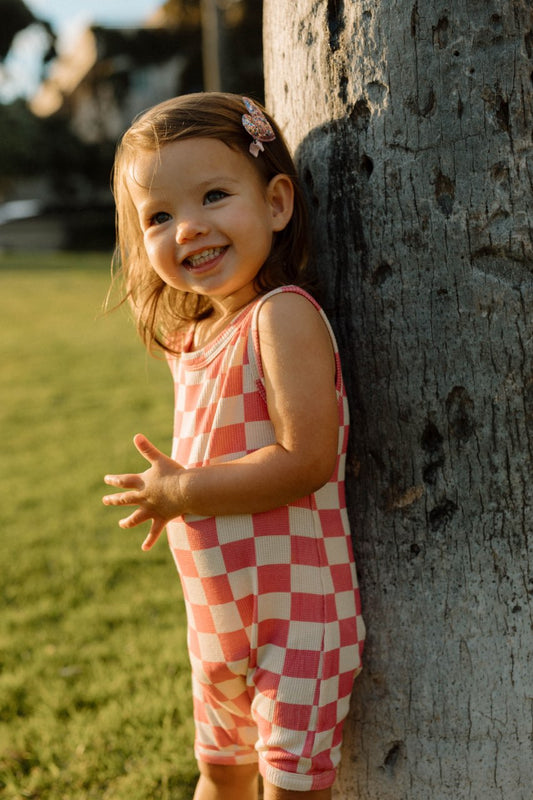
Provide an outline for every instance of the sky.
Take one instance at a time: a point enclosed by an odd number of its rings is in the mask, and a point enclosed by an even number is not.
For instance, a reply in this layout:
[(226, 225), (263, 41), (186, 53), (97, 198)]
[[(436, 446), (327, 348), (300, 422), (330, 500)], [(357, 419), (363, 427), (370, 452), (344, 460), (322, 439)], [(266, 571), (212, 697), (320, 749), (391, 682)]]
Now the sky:
[[(68, 46), (86, 26), (93, 23), (111, 26), (135, 26), (141, 23), (163, 4), (163, 0), (78, 0), (25, 0), (26, 4), (36, 16), (48, 20), (60, 36), (58, 44), (59, 48)], [(36, 90), (40, 76), (40, 55), (46, 47), (44, 34), (38, 27), (32, 26), (18, 34), (13, 44), (11, 52), (0, 73), (0, 102), (10, 102), (18, 96), (29, 96)]]
[(57, 29), (61, 30), (73, 24), (100, 23), (110, 25), (135, 25), (141, 22), (163, 3), (158, 0), (80, 0), (76, 2), (72, 0), (25, 0), (26, 5), (32, 10), (35, 15), (49, 20)]

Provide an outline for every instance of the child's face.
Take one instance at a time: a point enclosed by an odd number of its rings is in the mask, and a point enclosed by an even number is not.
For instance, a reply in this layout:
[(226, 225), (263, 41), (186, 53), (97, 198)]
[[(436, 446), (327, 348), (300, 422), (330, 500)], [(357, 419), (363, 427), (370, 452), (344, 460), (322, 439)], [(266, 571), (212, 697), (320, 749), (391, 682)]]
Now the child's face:
[(270, 253), (274, 233), (286, 227), (292, 213), (292, 184), (287, 176), (278, 175), (266, 186), (254, 167), (250, 157), (232, 149), (217, 139), (197, 138), (183, 140), (164, 145), (159, 153), (141, 152), (135, 159), (128, 173), (127, 185), (138, 214), (145, 247), (151, 265), (164, 282), (177, 289), (207, 296), (230, 310), (238, 308), (255, 297), (254, 279)]

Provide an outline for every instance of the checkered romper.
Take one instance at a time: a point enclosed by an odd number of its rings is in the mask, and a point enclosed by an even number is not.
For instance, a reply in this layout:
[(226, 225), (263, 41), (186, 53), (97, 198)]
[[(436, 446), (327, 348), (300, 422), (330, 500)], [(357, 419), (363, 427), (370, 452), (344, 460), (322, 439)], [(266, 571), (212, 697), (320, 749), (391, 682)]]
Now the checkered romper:
[[(244, 764), (258, 760), (263, 778), (282, 788), (300, 791), (324, 789), (333, 783), (340, 754), (342, 726), (348, 710), (353, 681), (360, 669), (364, 631), (344, 498), (344, 468), (348, 429), (348, 411), (334, 336), (326, 320), (335, 347), (339, 417), (339, 444), (337, 466), (329, 482), (316, 492), (292, 504), (268, 512), (216, 517), (185, 516), (168, 523), (168, 539), (182, 582), (188, 617), (188, 640), (193, 677), (197, 759), (215, 764)], [(300, 292), (322, 313), (313, 299), (298, 287), (283, 287), (255, 300), (211, 343), (199, 351), (191, 351), (192, 335), (179, 358), (170, 360), (176, 393), (173, 457), (185, 466), (194, 467), (233, 460), (275, 441), (273, 427), (268, 416), (257, 327), (258, 311), (266, 298), (283, 291)]]

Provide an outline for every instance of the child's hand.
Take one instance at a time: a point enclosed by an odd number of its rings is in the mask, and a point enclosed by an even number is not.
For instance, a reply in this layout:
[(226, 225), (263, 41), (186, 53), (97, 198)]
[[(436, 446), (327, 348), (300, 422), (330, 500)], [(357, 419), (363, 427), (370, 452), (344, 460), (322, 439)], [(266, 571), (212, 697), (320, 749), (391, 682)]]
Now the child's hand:
[(179, 475), (185, 468), (162, 453), (141, 433), (134, 437), (135, 447), (151, 465), (145, 472), (137, 474), (105, 475), (104, 481), (109, 485), (133, 490), (127, 492), (108, 495), (103, 498), (103, 504), (109, 506), (136, 505), (140, 506), (132, 514), (118, 522), (121, 528), (130, 528), (152, 519), (152, 524), (149, 533), (142, 546), (142, 550), (149, 550), (158, 538), (168, 521), (184, 513), (179, 483)]

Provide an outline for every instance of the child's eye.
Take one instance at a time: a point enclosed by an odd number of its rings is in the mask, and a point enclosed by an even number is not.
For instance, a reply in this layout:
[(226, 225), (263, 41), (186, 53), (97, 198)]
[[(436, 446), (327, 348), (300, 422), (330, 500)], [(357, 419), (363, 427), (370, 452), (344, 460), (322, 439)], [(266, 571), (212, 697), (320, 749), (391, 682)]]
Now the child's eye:
[(216, 202), (228, 196), (226, 192), (217, 189), (215, 190), (211, 190), (206, 193), (204, 200), (204, 204), (207, 205), (211, 203)]
[(170, 215), (166, 212), (157, 212), (151, 216), (149, 221), (151, 225), (161, 225), (170, 219)]

